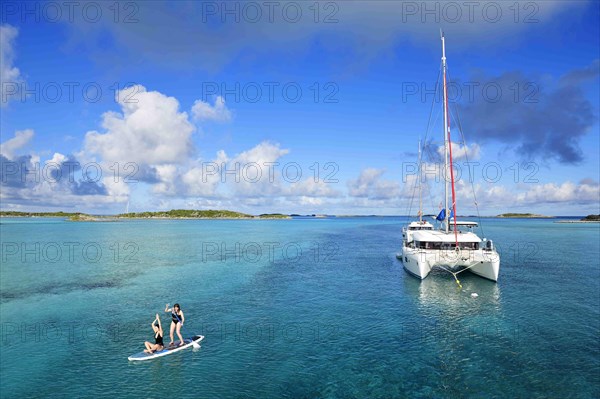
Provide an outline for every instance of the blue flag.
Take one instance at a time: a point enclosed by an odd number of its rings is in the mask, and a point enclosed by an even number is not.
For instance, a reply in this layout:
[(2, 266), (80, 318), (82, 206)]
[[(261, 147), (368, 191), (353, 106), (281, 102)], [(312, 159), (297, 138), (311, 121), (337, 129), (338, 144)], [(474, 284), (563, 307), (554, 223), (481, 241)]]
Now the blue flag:
[(445, 218), (445, 209), (442, 209), (436, 218), (436, 220), (441, 221), (443, 221)]
[[(436, 218), (436, 220), (441, 221), (445, 220), (446, 213), (445, 209), (442, 209)], [(450, 218), (453, 218), (454, 216), (454, 214), (453, 209), (450, 213)]]

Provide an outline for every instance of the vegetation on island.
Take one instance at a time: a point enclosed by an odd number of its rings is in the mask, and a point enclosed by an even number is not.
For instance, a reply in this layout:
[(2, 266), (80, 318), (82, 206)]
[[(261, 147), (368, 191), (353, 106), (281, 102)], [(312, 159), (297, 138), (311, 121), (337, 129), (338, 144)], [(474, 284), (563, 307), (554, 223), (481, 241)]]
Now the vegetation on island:
[(149, 212), (130, 213), (120, 214), (116, 216), (119, 218), (165, 218), (208, 219), (252, 219), (256, 218), (273, 219), (289, 218), (289, 216), (281, 214), (263, 214), (257, 217), (249, 214), (226, 210), (193, 210), (179, 209), (177, 210)]
[(10, 211), (0, 211), (0, 217), (66, 217), (71, 217), (84, 214), (78, 212), (77, 213), (59, 212), (32, 212)]
[(551, 218), (551, 216), (546, 216), (538, 214), (528, 213), (502, 213), (504, 214), (497, 215), (497, 217), (502, 218)]
[[(79, 212), (36, 212), (14, 211), (0, 211), (0, 217), (56, 217), (67, 218), (71, 221), (108, 221), (118, 219), (141, 219), (154, 218), (177, 219), (291, 219), (292, 216), (303, 216), (298, 214), (289, 215), (278, 213), (268, 213), (257, 216), (228, 210), (193, 210), (179, 209), (178, 210), (147, 212), (135, 212), (119, 214), (114, 216), (95, 216)], [(552, 218), (554, 217), (530, 213), (504, 213), (496, 216), (499, 218)], [(600, 222), (600, 215), (591, 214), (580, 219), (581, 222)], [(324, 215), (313, 214), (305, 216), (320, 217), (327, 217)], [(339, 215), (336, 217), (355, 217), (359, 215)], [(427, 216), (436, 216), (434, 215), (424, 215)]]
[(116, 215), (120, 218), (212, 218), (244, 219), (253, 218), (253, 216), (243, 213), (225, 210), (193, 210), (177, 209), (179, 210), (161, 211), (149, 212), (127, 213)]
[(600, 221), (600, 214), (598, 215), (590, 214), (592, 215), (587, 215), (587, 216), (581, 219), (581, 221)]
[(93, 216), (88, 214), (77, 212), (31, 212), (9, 211), (0, 211), (0, 217), (58, 217), (67, 219), (70, 221), (94, 221), (107, 220), (109, 217), (97, 216)]
[(271, 214), (263, 214), (259, 215), (259, 218), (272, 219), (290, 219), (291, 217), (287, 215), (279, 213), (273, 213)]
[(73, 215), (69, 216), (69, 220), (72, 221), (94, 221), (107, 220), (107, 218), (101, 218), (92, 216), (87, 214), (78, 213)]
[(268, 214), (262, 214), (258, 216), (227, 210), (189, 210), (179, 209), (177, 210), (148, 212), (128, 213), (119, 214), (114, 216), (94, 216), (87, 214), (78, 212), (74, 213), (58, 212), (30, 212), (8, 211), (0, 211), (0, 217), (60, 217), (67, 218), (71, 221), (102, 221), (120, 219), (140, 219), (155, 218), (178, 219), (280, 219), (290, 219), (288, 215), (278, 213)]

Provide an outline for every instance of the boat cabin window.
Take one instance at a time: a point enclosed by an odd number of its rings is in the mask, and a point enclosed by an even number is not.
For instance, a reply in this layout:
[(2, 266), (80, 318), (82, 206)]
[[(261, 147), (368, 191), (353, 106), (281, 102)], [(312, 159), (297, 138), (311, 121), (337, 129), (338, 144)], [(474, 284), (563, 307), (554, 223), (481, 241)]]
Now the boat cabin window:
[[(457, 225), (456, 227), (456, 231), (460, 233), (465, 232), (471, 231), (475, 225)], [(455, 231), (455, 227), (453, 223), (451, 221), (450, 223), (449, 230), (451, 231)]]
[(426, 242), (418, 241), (420, 242), (416, 242), (416, 247), (420, 249), (437, 249), (437, 250), (441, 249), (441, 243), (437, 242)]
[(434, 228), (431, 226), (413, 226), (409, 227), (409, 230), (431, 230)]
[[(454, 243), (427, 242), (415, 241), (416, 248), (423, 249), (431, 249), (438, 250), (443, 249), (447, 250), (456, 248), (456, 244)], [(466, 249), (475, 250), (479, 249), (479, 242), (459, 242), (458, 244), (460, 249)]]

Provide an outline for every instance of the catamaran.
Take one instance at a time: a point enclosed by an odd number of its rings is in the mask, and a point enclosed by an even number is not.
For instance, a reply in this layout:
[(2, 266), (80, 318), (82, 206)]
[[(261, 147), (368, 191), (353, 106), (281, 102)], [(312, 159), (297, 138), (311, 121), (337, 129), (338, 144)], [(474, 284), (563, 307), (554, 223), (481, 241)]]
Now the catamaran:
[[(397, 255), (407, 272), (421, 279), (426, 278), (434, 268), (442, 269), (452, 274), (459, 285), (458, 274), (467, 270), (477, 275), (496, 282), (499, 274), (500, 258), (491, 240), (482, 239), (471, 230), (479, 224), (472, 221), (458, 221), (456, 215), (456, 198), (448, 105), (447, 80), (447, 69), (445, 51), (445, 38), (441, 32), (442, 52), (443, 93), (444, 137), (444, 171), (449, 171), (450, 179), (444, 178), (444, 206), (435, 219), (439, 222), (439, 228), (435, 228), (430, 222), (423, 220), (421, 186), (422, 175), (421, 170), (421, 146), (419, 142), (419, 165), (418, 169), (419, 205), (418, 220), (412, 221), (402, 229), (402, 252)], [(449, 207), (449, 188), (451, 188), (451, 207)]]

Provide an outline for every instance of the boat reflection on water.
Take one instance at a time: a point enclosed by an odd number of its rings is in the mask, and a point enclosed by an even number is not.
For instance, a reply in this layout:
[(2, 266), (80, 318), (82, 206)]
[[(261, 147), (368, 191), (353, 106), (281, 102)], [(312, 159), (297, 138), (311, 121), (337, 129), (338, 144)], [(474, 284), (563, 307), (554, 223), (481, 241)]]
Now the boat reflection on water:
[(490, 307), (500, 310), (501, 304), (501, 290), (497, 283), (482, 279), (467, 272), (459, 274), (462, 290), (457, 284), (454, 279), (448, 279), (448, 273), (442, 270), (434, 270), (426, 279), (420, 280), (413, 278), (408, 275), (403, 276), (403, 280), (404, 290), (409, 296), (417, 299), (421, 307), (426, 308), (443, 308), (448, 312), (463, 312), (467, 309), (479, 309), (484, 308), (490, 312)]
[(495, 348), (497, 344), (510, 342), (519, 335), (518, 327), (511, 320), (507, 320), (502, 309), (501, 290), (498, 284), (468, 273), (460, 274), (462, 290), (453, 279), (448, 279), (447, 272), (434, 270), (425, 280), (418, 280), (405, 273), (402, 279), (402, 284), (405, 294), (414, 304), (417, 317), (411, 321), (403, 323), (401, 332), (403, 337), (421, 345), (433, 348), (441, 355), (464, 357), (468, 357), (468, 346), (480, 344)]

